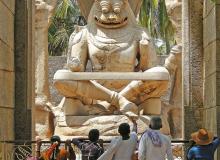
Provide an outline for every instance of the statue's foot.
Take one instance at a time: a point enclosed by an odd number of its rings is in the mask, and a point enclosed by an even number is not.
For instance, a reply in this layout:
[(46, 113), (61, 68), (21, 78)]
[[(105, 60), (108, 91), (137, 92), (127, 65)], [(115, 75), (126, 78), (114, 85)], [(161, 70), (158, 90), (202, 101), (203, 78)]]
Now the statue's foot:
[(119, 101), (120, 111), (125, 114), (126, 112), (130, 112), (136, 114), (138, 114), (138, 107), (136, 106), (137, 105), (129, 101), (124, 97), (123, 96), (119, 96)]

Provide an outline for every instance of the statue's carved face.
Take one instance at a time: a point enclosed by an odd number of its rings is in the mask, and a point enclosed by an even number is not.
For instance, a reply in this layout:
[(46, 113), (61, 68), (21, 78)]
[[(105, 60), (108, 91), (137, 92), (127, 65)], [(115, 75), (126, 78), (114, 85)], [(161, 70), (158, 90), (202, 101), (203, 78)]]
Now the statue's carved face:
[(124, 9), (126, 5), (127, 0), (95, 0), (97, 10), (95, 15), (94, 18), (96, 22), (97, 25), (104, 28), (119, 28), (126, 25), (128, 20), (128, 17)]

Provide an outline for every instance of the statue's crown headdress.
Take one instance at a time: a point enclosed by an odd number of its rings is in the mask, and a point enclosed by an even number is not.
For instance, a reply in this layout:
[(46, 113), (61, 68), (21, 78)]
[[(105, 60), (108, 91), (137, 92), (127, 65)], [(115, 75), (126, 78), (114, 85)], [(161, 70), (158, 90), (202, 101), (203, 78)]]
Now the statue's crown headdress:
[[(94, 2), (94, 0), (77, 0), (77, 2), (81, 11), (82, 15), (87, 19), (91, 9)], [(131, 8), (134, 13), (134, 14), (136, 17), (139, 12), (142, 2), (142, 0), (128, 0), (129, 3)]]

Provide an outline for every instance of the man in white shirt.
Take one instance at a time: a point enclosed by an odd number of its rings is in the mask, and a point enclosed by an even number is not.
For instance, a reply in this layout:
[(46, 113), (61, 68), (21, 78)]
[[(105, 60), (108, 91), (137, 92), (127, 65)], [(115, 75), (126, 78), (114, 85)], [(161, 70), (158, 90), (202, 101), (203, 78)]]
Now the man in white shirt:
[(149, 129), (145, 131), (145, 132), (142, 136), (139, 143), (138, 156), (139, 160), (165, 160), (166, 158), (169, 160), (173, 160), (173, 156), (171, 146), (171, 141), (169, 137), (165, 135), (160, 132), (160, 128), (162, 128), (162, 121), (160, 117), (152, 117), (150, 121)]
[(118, 132), (119, 132), (121, 136), (112, 140), (110, 145), (108, 149), (98, 160), (132, 160), (132, 157), (136, 149), (137, 141), (138, 140), (137, 133), (137, 124), (135, 120), (132, 120), (133, 124), (133, 129), (131, 133), (130, 132), (130, 127), (128, 123), (123, 123), (119, 125)]

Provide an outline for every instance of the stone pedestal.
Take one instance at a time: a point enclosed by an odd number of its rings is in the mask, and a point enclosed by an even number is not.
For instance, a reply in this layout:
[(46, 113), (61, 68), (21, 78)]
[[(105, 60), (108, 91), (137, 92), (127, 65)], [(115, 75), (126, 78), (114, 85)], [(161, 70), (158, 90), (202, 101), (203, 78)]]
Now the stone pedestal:
[[(118, 128), (121, 123), (129, 123), (132, 131), (133, 126), (132, 122), (126, 116), (122, 115), (105, 115), (97, 116), (99, 115), (81, 116), (66, 116), (63, 114), (59, 114), (59, 116), (55, 118), (57, 119), (57, 124), (55, 129), (55, 133), (56, 135), (60, 135), (63, 139), (67, 138), (80, 137), (84, 138), (88, 137), (89, 130), (94, 128), (99, 130), (100, 132), (101, 138), (104, 140), (110, 140), (114, 137), (119, 135), (118, 132)], [(149, 124), (150, 116), (145, 116), (141, 115), (137, 121), (138, 127), (138, 131), (139, 135), (140, 135), (147, 129)], [(162, 132), (168, 135), (170, 134), (169, 129), (165, 123), (164, 125), (162, 125), (167, 127), (165, 127), (161, 129)], [(164, 119), (164, 117), (161, 118)]]

